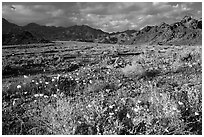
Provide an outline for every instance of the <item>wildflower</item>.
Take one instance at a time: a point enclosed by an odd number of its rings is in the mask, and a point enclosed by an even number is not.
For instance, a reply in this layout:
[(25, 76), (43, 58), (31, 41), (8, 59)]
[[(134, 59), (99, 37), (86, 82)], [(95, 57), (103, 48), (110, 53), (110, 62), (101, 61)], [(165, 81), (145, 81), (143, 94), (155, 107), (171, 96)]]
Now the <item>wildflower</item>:
[(40, 84), (36, 82), (36, 85)]
[(24, 94), (27, 94), (27, 92), (24, 92)]
[(17, 88), (20, 89), (21, 87), (21, 85), (18, 85)]
[(48, 98), (48, 96), (46, 95), (44, 95), (44, 98)]
[(126, 116), (128, 117), (126, 118), (130, 118), (130, 116), (128, 112)]
[(88, 107), (91, 107), (91, 104), (88, 104)]
[(136, 112), (140, 111), (139, 110), (138, 106), (137, 108), (132, 109)]
[(60, 75), (58, 73), (57, 78), (58, 79), (59, 79)]
[(40, 83), (42, 83), (41, 79), (39, 82)]
[(196, 117), (198, 115), (200, 114), (197, 112), (195, 112)]
[(171, 108), (174, 110), (177, 110), (177, 108), (175, 107)]
[(178, 101), (179, 106), (180, 105), (183, 105), (183, 102)]
[(45, 82), (45, 84), (49, 84), (49, 82)]
[(167, 128), (164, 130), (167, 132), (169, 132)]
[(110, 89), (106, 89), (106, 92), (110, 92)]
[(58, 92), (61, 90), (57, 89), (57, 93)]
[(89, 81), (91, 85), (93, 82), (92, 80)]
[(14, 99), (13, 102), (13, 107), (16, 103), (17, 99)]
[(54, 80), (56, 79), (52, 78), (52, 82), (56, 81)]
[(34, 82), (34, 80), (31, 80), (31, 82)]
[(56, 94), (52, 94), (52, 96), (56, 98), (58, 96)]
[(114, 113), (109, 113), (110, 116), (114, 115)]
[(40, 97), (43, 97), (45, 95), (43, 94), (39, 94)]
[(28, 76), (24, 75), (24, 78), (28, 78)]
[(74, 80), (78, 81), (80, 79), (78, 77)]
[(108, 107), (112, 109), (114, 105), (111, 105)]
[(34, 97), (38, 97), (39, 95), (40, 94), (35, 94)]

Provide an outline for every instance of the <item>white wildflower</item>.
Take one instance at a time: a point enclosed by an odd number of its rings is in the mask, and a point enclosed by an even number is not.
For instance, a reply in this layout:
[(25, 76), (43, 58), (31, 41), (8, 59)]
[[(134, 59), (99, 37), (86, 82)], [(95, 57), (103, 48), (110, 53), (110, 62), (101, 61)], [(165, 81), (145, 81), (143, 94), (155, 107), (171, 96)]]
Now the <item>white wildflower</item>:
[(27, 94), (27, 92), (24, 92), (24, 94)]
[(108, 107), (112, 109), (114, 105), (111, 105)]
[(128, 112), (126, 116), (128, 117), (126, 118), (130, 118), (130, 114)]
[(164, 130), (167, 132), (169, 132), (167, 128)]
[(40, 94), (35, 94), (34, 97), (38, 97), (39, 95)]
[(41, 79), (39, 82), (40, 83), (42, 83)]
[(140, 111), (139, 110), (138, 106), (137, 108), (132, 109), (136, 112)]
[(13, 105), (15, 105), (17, 100), (19, 99), (14, 99), (13, 101)]
[(56, 94), (52, 94), (52, 96), (56, 98), (58, 96)]
[(198, 115), (200, 114), (197, 112), (195, 112), (196, 117)]
[(110, 116), (114, 115), (114, 113), (109, 113)]
[(110, 89), (106, 89), (106, 92), (110, 92)]
[(49, 82), (45, 82), (45, 84), (49, 84)]
[(24, 75), (24, 78), (28, 78), (28, 76)]
[(56, 81), (54, 80), (56, 79), (52, 78), (52, 82)]
[(20, 89), (21, 87), (21, 85), (18, 85), (17, 88)]
[(48, 98), (48, 96), (46, 95), (44, 95), (44, 98)]
[(57, 76), (57, 79), (61, 78), (60, 77), (59, 73)]
[(171, 108), (174, 110), (177, 110), (177, 108), (175, 107)]
[(91, 107), (93, 105), (89, 104), (88, 103), (88, 107)]
[(36, 85), (40, 84), (36, 82)]
[(45, 95), (43, 94), (39, 94), (40, 97), (43, 97)]
[(179, 106), (180, 105), (183, 105), (183, 102), (178, 101)]

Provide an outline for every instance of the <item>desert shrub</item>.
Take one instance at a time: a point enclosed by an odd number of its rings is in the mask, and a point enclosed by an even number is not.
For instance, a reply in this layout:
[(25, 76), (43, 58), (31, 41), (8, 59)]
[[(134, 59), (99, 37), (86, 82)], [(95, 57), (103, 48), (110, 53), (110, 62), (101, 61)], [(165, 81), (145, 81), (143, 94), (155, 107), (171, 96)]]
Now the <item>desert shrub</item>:
[[(31, 123), (35, 123), (36, 127), (31, 128), (28, 133), (31, 134), (33, 134), (33, 130), (39, 129), (43, 128), (47, 133), (52, 134), (73, 134), (74, 120), (72, 113), (74, 112), (74, 107), (72, 107), (71, 100), (70, 100), (67, 98), (58, 97), (56, 98), (48, 100), (51, 102), (49, 103), (47, 103), (42, 100), (38, 100), (26, 111), (25, 116), (26, 114), (29, 118), (29, 120)], [(43, 132), (39, 132), (38, 134), (44, 134)], [(37, 107), (37, 111), (36, 109)]]
[(121, 69), (123, 73), (127, 76), (135, 75), (135, 76), (143, 74), (145, 70), (144, 69), (140, 64), (135, 64), (129, 65), (130, 64), (127, 65), (123, 68)]

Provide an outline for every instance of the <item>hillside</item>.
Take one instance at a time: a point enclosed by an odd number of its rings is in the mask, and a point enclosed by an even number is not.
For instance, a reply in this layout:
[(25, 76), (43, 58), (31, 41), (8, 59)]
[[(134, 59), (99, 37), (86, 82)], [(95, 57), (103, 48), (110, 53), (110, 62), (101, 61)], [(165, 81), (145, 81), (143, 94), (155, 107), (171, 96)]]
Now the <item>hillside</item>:
[(163, 44), (174, 45), (189, 45), (202, 44), (202, 22), (200, 19), (199, 21), (188, 16), (185, 16), (180, 22), (176, 22), (172, 24), (168, 24), (164, 22), (157, 26), (147, 26), (142, 29), (138, 31), (132, 31), (131, 33), (123, 32), (111, 35), (114, 37), (118, 39), (117, 43), (126, 44), (150, 44), (150, 45), (154, 44), (165, 45)]
[(22, 44), (39, 43), (45, 43), (50, 42), (39, 35), (35, 35), (32, 33), (28, 31), (27, 31), (22, 27), (15, 24), (9, 22), (5, 19), (3, 17), (2, 22), (2, 44), (5, 45), (9, 45)]
[[(95, 29), (90, 27), (86, 25), (66, 27), (44, 26), (39, 25), (35, 23), (31, 23), (25, 26), (19, 26), (9, 22), (5, 19), (2, 19), (2, 23), (3, 43), (4, 45), (13, 44), (20, 44), (40, 42), (49, 40), (50, 41), (62, 40), (65, 41), (76, 41), (91, 42), (119, 44), (147, 44), (151, 45), (156, 44), (162, 45), (166, 44), (171, 45), (191, 45), (202, 44), (202, 21), (194, 19), (189, 16), (185, 16), (181, 21), (170, 24), (164, 22), (158, 25), (154, 26), (147, 26), (139, 30), (128, 30), (121, 32), (111, 33), (105, 32), (99, 29)], [(26, 36), (24, 34), (30, 34)]]

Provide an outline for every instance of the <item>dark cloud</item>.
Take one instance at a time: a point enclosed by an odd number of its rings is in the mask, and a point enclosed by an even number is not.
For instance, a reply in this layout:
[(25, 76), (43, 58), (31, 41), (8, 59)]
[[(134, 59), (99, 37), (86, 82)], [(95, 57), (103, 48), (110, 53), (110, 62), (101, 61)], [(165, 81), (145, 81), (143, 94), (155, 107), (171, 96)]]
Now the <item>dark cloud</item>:
[(189, 3), (181, 2), (173, 2), (169, 3), (165, 2), (131, 2), (107, 2), (109, 3), (101, 2), (54, 2), (50, 3), (46, 2), (40, 2), (36, 3), (32, 2), (22, 3), (12, 2), (14, 3), (2, 3), (2, 16), (7, 19), (19, 25), (24, 25), (28, 23), (33, 22), (38, 23), (42, 25), (53, 26), (63, 26), (65, 27), (73, 25), (80, 25), (85, 24), (95, 28), (99, 28), (105, 31), (110, 31), (108, 32), (116, 31), (120, 31), (128, 29), (139, 29), (147, 25), (153, 25), (158, 24), (161, 22), (173, 23), (172, 22), (178, 21), (186, 15), (190, 15), (196, 18), (202, 18), (202, 2), (187, 2)]

